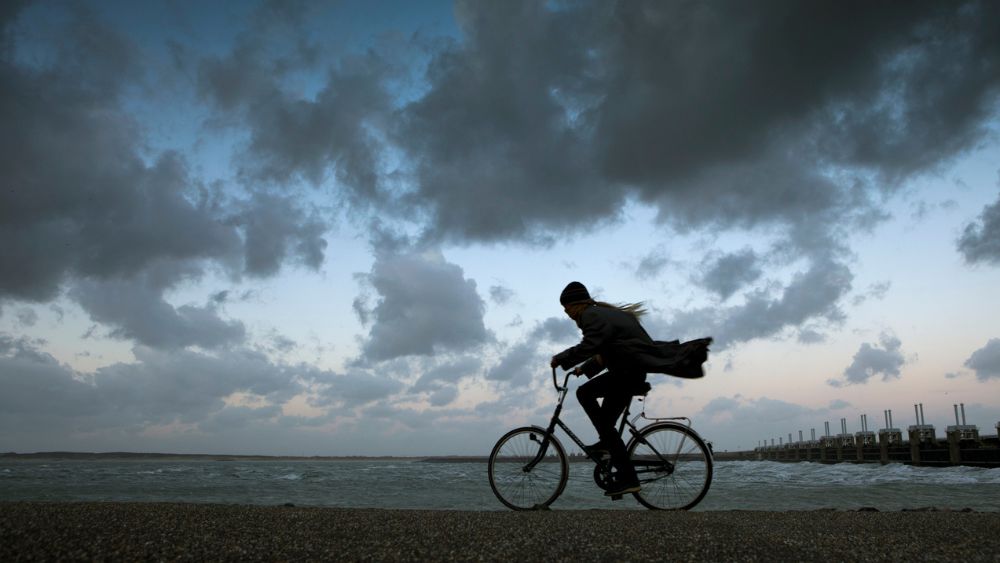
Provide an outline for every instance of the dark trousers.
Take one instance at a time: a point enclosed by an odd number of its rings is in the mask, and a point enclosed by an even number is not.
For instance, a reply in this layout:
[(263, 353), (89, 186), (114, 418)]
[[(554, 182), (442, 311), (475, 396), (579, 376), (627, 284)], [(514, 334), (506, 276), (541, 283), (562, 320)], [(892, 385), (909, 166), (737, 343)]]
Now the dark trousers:
[[(634, 480), (636, 476), (634, 468), (629, 461), (623, 440), (617, 431), (615, 424), (631, 402), (634, 390), (641, 386), (647, 375), (643, 373), (607, 372), (589, 380), (577, 389), (577, 398), (596, 429), (601, 440), (609, 449), (612, 465), (616, 468), (621, 479), (626, 480)], [(603, 398), (603, 403), (598, 403), (598, 398)]]

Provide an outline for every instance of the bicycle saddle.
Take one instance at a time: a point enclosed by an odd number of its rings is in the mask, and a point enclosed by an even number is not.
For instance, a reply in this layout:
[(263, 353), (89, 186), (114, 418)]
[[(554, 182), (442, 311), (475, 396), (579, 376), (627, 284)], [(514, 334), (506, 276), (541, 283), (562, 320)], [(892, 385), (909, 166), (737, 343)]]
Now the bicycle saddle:
[(642, 382), (633, 389), (631, 393), (634, 396), (643, 396), (647, 394), (651, 391), (651, 386), (649, 382)]

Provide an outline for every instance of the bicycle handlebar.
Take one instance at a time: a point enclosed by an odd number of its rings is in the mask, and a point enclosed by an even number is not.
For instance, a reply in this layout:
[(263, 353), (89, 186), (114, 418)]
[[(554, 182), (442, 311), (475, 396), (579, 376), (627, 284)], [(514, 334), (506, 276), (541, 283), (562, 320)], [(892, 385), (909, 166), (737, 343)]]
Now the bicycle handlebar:
[(561, 391), (565, 389), (568, 385), (568, 380), (570, 375), (572, 371), (565, 372), (565, 376), (562, 387), (559, 385), (557, 380), (556, 367), (552, 367), (552, 372), (553, 384), (557, 391)]

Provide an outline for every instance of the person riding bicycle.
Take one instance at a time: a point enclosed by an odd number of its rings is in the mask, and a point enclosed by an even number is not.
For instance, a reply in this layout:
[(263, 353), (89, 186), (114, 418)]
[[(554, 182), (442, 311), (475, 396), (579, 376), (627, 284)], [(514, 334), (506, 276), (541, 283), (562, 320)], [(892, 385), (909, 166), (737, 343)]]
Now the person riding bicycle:
[[(577, 398), (596, 429), (600, 440), (587, 448), (590, 453), (608, 451), (618, 479), (611, 484), (605, 493), (610, 496), (640, 491), (640, 484), (634, 468), (628, 459), (624, 443), (615, 430), (615, 423), (630, 403), (634, 391), (640, 390), (646, 379), (646, 372), (629, 353), (628, 340), (653, 341), (637, 319), (645, 312), (640, 305), (619, 307), (594, 301), (583, 284), (575, 281), (568, 284), (559, 297), (567, 315), (574, 320), (583, 333), (582, 342), (553, 356), (550, 366), (565, 369), (584, 363), (577, 371), (592, 378), (577, 389)], [(608, 372), (594, 377), (604, 367)], [(598, 403), (598, 398), (604, 398), (603, 405)]]
[[(560, 295), (560, 302), (568, 316), (574, 320), (583, 333), (582, 341), (552, 357), (550, 365), (565, 370), (578, 365), (573, 373), (585, 375), (590, 379), (577, 389), (577, 398), (598, 432), (599, 442), (587, 447), (588, 453), (599, 454), (605, 451), (610, 454), (611, 463), (617, 471), (615, 480), (606, 491), (606, 496), (617, 496), (642, 490), (635, 469), (630, 461), (621, 437), (616, 431), (615, 423), (629, 405), (633, 396), (648, 391), (647, 372), (667, 373), (684, 378), (697, 378), (703, 375), (701, 365), (706, 359), (710, 337), (686, 343), (654, 341), (638, 320), (646, 312), (641, 302), (619, 306), (593, 300), (584, 284), (574, 281), (567, 285)], [(598, 403), (598, 398), (603, 398), (603, 404)], [(606, 368), (606, 373), (596, 375)]]

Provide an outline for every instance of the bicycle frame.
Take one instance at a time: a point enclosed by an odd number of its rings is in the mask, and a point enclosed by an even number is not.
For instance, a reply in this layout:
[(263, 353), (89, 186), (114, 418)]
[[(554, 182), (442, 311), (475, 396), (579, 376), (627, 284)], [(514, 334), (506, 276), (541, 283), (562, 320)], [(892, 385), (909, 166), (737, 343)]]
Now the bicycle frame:
[[(599, 465), (603, 465), (610, 462), (588, 452), (583, 441), (559, 418), (568, 392), (568, 383), (571, 372), (567, 371), (561, 385), (559, 385), (556, 372), (556, 368), (552, 368), (553, 383), (558, 393), (557, 405), (548, 425), (538, 452), (534, 458), (525, 465), (522, 471), (529, 472), (539, 463), (543, 460), (547, 452), (550, 438), (554, 439), (556, 426), (560, 427), (589, 459)], [(639, 432), (633, 422), (640, 417), (645, 418), (644, 412), (629, 420), (629, 404), (622, 415), (617, 434), (624, 437), (624, 432), (627, 425), (632, 436), (636, 436)], [(647, 444), (659, 458), (662, 462), (667, 464), (672, 470), (673, 464), (668, 460), (650, 444)], [(684, 417), (666, 418), (647, 419), (655, 421), (678, 420), (687, 420), (690, 427), (690, 420)]]
[[(514, 428), (501, 437), (491, 451), (487, 471), (491, 489), (503, 504), (514, 510), (542, 509), (552, 503), (563, 493), (570, 478), (569, 456), (555, 430), (560, 427), (594, 465), (592, 469), (594, 483), (615, 501), (623, 498), (616, 488), (633, 467), (639, 482), (633, 494), (638, 502), (650, 509), (688, 510), (703, 499), (712, 483), (712, 455), (710, 446), (693, 430), (690, 419), (685, 417), (667, 418), (646, 417), (644, 398), (649, 390), (648, 386), (632, 391), (642, 404), (641, 412), (633, 415), (631, 400), (627, 401), (620, 420), (615, 422), (618, 434), (604, 436), (616, 442), (626, 437), (625, 453), (616, 452), (613, 461), (603, 452), (589, 451), (583, 442), (560, 417), (569, 391), (570, 371), (561, 380), (553, 367), (552, 380), (557, 393), (556, 405), (547, 426), (531, 425)], [(621, 449), (616, 443), (613, 449)]]

